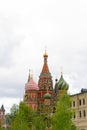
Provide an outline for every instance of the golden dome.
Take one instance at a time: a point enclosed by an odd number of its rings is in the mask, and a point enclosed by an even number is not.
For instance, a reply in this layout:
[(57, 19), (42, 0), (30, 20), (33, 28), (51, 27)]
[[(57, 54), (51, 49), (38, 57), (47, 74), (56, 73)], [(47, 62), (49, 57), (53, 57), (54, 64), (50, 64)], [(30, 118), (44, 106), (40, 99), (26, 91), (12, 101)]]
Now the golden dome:
[(48, 57), (48, 55), (45, 49), (45, 54), (44, 52), (43, 57)]

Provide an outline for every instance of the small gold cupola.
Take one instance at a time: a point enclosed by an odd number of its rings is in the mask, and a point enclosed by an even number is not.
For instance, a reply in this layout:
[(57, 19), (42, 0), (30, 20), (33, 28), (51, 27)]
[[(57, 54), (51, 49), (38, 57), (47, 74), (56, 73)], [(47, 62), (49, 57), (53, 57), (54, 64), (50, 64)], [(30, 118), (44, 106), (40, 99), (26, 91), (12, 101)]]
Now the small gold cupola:
[(46, 51), (46, 48), (45, 50), (45, 54), (44, 52), (43, 57), (48, 57), (48, 55)]

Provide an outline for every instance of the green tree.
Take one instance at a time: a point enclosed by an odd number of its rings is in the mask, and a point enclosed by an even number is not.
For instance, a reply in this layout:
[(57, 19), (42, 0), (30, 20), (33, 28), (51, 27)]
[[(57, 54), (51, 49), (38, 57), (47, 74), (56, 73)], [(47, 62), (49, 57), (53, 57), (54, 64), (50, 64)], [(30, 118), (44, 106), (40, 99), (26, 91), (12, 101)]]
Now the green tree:
[(2, 128), (1, 121), (0, 119), (0, 130), (4, 130), (4, 128)]
[(11, 130), (29, 130), (28, 123), (24, 120), (20, 114), (17, 114), (13, 122), (12, 121)]
[(10, 110), (11, 115), (15, 115), (19, 108), (19, 106), (15, 104), (14, 103)]
[(17, 104), (13, 104), (10, 110), (10, 113), (6, 114), (6, 119), (5, 123), (11, 125), (11, 123), (12, 123), (15, 116), (18, 112), (19, 110), (19, 106)]
[(45, 114), (39, 114), (35, 116), (34, 119), (34, 124), (35, 130), (45, 130), (46, 126), (47, 123)]
[(76, 128), (72, 122), (72, 113), (70, 105), (71, 107), (71, 103), (70, 96), (66, 94), (63, 94), (59, 99), (58, 103), (57, 101), (56, 111), (53, 116), (53, 121), (52, 119), (53, 125), (53, 130), (76, 130)]
[(24, 119), (28, 122), (33, 122), (35, 114), (35, 113), (32, 108), (27, 105), (26, 103), (22, 102), (21, 101), (19, 108), (19, 114), (22, 115), (23, 119)]
[(34, 115), (34, 111), (27, 105), (23, 102), (21, 102), (19, 106), (19, 109), (14, 116), (11, 124), (11, 130), (29, 130), (30, 126), (29, 123), (30, 125), (33, 121)]

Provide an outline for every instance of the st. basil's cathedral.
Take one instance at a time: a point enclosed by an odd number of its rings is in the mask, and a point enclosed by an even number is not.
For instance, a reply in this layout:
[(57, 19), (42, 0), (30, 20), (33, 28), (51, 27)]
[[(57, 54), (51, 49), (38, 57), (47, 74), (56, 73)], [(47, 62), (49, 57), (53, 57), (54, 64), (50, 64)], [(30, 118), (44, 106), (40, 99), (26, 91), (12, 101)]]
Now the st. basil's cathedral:
[(64, 92), (68, 93), (67, 92), (67, 91), (69, 87), (69, 86), (65, 80), (64, 79), (62, 74), (61, 72), (61, 76), (58, 82), (57, 78), (56, 81), (54, 88), (53, 86), (53, 82), (51, 74), (49, 69), (47, 60), (48, 56), (48, 53), (47, 55), (46, 50), (43, 56), (44, 60), (44, 61), (43, 65), (42, 70), (39, 77), (38, 83), (35, 82), (31, 73), (29, 73), (28, 81), (25, 85), (25, 90), (24, 101), (31, 107), (36, 111), (47, 111), (46, 108), (47, 107), (49, 106), (51, 110), (52, 111), (50, 112), (55, 111), (55, 101), (57, 101), (58, 97)]

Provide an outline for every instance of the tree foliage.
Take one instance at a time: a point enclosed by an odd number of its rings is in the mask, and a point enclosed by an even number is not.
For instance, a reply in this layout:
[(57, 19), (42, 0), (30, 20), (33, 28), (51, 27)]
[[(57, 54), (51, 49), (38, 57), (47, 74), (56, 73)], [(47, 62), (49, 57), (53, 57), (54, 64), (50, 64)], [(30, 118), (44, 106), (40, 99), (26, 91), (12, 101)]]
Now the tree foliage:
[(35, 116), (34, 119), (34, 124), (35, 130), (45, 130), (47, 122), (45, 119), (47, 117), (43, 114), (39, 114)]
[(1, 119), (0, 121), (0, 130), (4, 130), (2, 127), (1, 123)]
[(23, 102), (21, 102), (19, 106), (19, 109), (16, 113), (13, 118), (13, 120), (11, 124), (11, 130), (30, 130), (28, 129), (32, 126), (28, 125), (32, 123), (30, 122), (33, 122), (34, 113), (32, 109), (27, 105)]
[(14, 107), (10, 110), (12, 110), (12, 114), (14, 110), (15, 110), (11, 125), (11, 130), (27, 130), (31, 129), (32, 126), (35, 130), (45, 130), (47, 122), (45, 119), (46, 115), (40, 113), (34, 112), (32, 108), (31, 108), (23, 102), (21, 102), (19, 106), (19, 110), (14, 109), (17, 107), (12, 106)]
[(75, 128), (72, 122), (72, 113), (70, 105), (71, 107), (71, 103), (70, 96), (66, 94), (63, 94), (59, 99), (58, 103), (57, 101), (56, 111), (54, 115), (53, 116), (53, 121), (52, 119), (53, 123), (53, 130), (76, 130), (76, 126)]
[(11, 114), (11, 115), (15, 115), (19, 108), (19, 106), (15, 104), (14, 103), (10, 110)]

